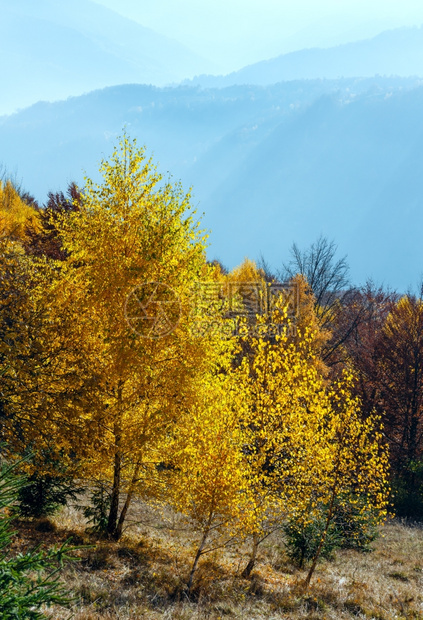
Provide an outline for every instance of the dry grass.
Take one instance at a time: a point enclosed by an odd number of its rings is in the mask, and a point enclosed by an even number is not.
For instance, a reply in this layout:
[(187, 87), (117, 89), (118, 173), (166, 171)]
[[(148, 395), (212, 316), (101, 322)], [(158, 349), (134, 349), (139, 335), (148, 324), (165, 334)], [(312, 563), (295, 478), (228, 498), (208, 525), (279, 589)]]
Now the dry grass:
[(55, 531), (41, 531), (49, 528), (20, 523), (18, 527), (20, 534), (14, 542), (16, 551), (40, 543), (47, 546), (73, 536), (75, 543), (93, 545), (79, 551), (81, 562), (64, 569), (62, 578), (75, 594), (76, 599), (70, 610), (50, 609), (49, 617), (59, 620), (71, 617), (76, 620), (118, 619), (122, 620), (139, 618), (176, 620), (241, 618), (251, 620), (293, 619), (328, 620), (355, 619), (396, 620), (423, 619), (423, 528), (392, 522), (385, 526), (371, 553), (359, 553), (351, 550), (338, 552), (334, 560), (319, 565), (307, 595), (297, 587), (306, 574), (291, 565), (286, 556), (281, 535), (276, 533), (263, 544), (257, 565), (250, 580), (242, 579), (240, 574), (246, 562), (248, 548), (222, 550), (204, 557), (199, 569), (192, 594), (188, 598), (183, 591), (193, 554), (189, 533), (174, 523), (175, 529), (158, 527), (157, 517), (154, 528), (152, 515), (139, 507), (138, 518), (144, 522), (129, 528), (119, 543), (94, 540), (84, 532), (85, 524), (79, 512), (67, 507), (53, 521)]

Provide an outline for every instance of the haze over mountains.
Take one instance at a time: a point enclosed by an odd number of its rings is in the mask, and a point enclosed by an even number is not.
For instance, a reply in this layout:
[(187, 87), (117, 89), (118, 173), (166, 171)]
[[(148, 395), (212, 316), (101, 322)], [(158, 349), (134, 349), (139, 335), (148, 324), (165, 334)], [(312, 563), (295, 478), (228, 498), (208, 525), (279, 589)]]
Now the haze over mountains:
[(324, 78), (329, 79), (337, 79), (343, 77), (368, 77), (377, 75), (392, 76), (423, 76), (423, 27), (397, 29), (384, 32), (373, 38), (323, 49), (305, 49), (276, 57), (272, 59), (259, 62), (225, 76), (200, 76), (193, 79), (191, 83), (209, 87), (222, 87), (235, 84), (246, 84), (269, 85), (285, 80), (314, 79)]
[(88, 0), (75, 0), (59, 3), (55, 0), (20, 0), (15, 2), (0, 0), (0, 55), (2, 63), (2, 83), (0, 103), (0, 114), (10, 113), (40, 100), (56, 100), (111, 85), (126, 83), (142, 83), (160, 85), (176, 82), (212, 67), (211, 63), (199, 58), (180, 43), (160, 35), (102, 6)]
[(156, 0), (152, 2), (141, 2), (137, 0), (94, 0), (100, 4), (104, 5), (166, 36), (177, 39), (202, 56), (210, 59), (217, 64), (212, 73), (227, 74), (262, 60), (274, 58), (282, 54), (310, 48), (326, 48), (374, 37), (383, 31), (423, 24), (423, 3), (419, 0), (402, 0), (398, 2), (379, 0), (297, 0), (216, 0), (212, 2), (200, 2), (196, 0)]
[(188, 188), (194, 187), (194, 201), (200, 213), (205, 211), (204, 224), (212, 229), (210, 257), (218, 257), (229, 266), (239, 263), (246, 254), (257, 259), (261, 253), (276, 267), (284, 260), (293, 241), (305, 246), (322, 234), (336, 240), (342, 253), (348, 253), (354, 280), (360, 282), (371, 276), (403, 289), (417, 280), (422, 270), (421, 232), (423, 224), (423, 88), (417, 79), (379, 78), (329, 81), (324, 80), (288, 82), (267, 87), (243, 86), (205, 90), (197, 87), (157, 88), (137, 85), (114, 87), (54, 104), (40, 103), (22, 112), (0, 120), (0, 156), (40, 201), (44, 201), (48, 190), (64, 189), (70, 180), (82, 183), (83, 169), (91, 176), (95, 176), (99, 159), (109, 155), (123, 128), (146, 145), (164, 172), (168, 170)]
[(423, 274), (423, 252), (419, 237), (423, 222), (423, 80), (423, 28), (405, 28), (384, 32), (375, 38), (326, 49), (305, 49), (255, 64), (226, 76), (202, 75), (180, 85), (162, 86), (208, 71), (207, 64), (179, 44), (88, 0), (73, 0), (71, 4), (50, 0), (10, 2), (1, 0), (0, 47), (3, 63), (1, 113), (40, 99), (56, 99), (91, 91), (56, 103), (38, 103), (9, 116), (0, 117), (0, 167), (12, 174), (43, 204), (49, 191), (65, 190), (69, 181), (83, 182), (83, 171), (95, 177), (100, 159), (110, 154), (124, 128), (153, 154), (163, 172), (170, 171), (186, 188), (193, 187), (194, 202), (200, 213), (205, 212), (204, 225), (212, 230), (209, 255), (232, 267), (247, 255), (256, 259), (262, 254), (275, 268), (281, 265), (294, 241), (305, 247), (322, 234), (338, 242), (341, 255), (347, 253), (356, 284), (370, 277), (404, 290)]

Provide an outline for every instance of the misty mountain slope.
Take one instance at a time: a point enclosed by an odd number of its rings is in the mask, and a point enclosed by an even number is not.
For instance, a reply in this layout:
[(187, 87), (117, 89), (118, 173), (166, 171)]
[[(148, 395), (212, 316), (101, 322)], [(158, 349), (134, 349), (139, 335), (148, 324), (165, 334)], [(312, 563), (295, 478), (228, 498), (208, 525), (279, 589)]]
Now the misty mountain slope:
[[(422, 240), (423, 218), (423, 128), (421, 123), (416, 123), (414, 141), (410, 141), (409, 147), (402, 152), (402, 158), (395, 170), (380, 191), (365, 219), (360, 222), (356, 232), (363, 253), (356, 256), (357, 269), (369, 276), (373, 272), (380, 274), (379, 278), (388, 284), (394, 282), (404, 282), (402, 289), (404, 291), (407, 285), (415, 287), (423, 278), (423, 261)], [(373, 258), (370, 266), (366, 258), (370, 252)], [(408, 275), (414, 273), (413, 279)], [(423, 95), (420, 102), (423, 106)]]
[[(202, 92), (198, 89), (172, 88), (161, 89), (149, 86), (128, 85), (120, 87), (114, 87), (55, 103), (39, 103), (17, 114), (0, 118), (0, 161), (17, 174), (42, 202), (49, 189), (63, 185), (68, 175), (82, 181), (81, 168), (90, 169), (92, 175), (96, 170), (98, 161), (103, 153), (107, 153), (125, 127), (132, 136), (137, 136), (141, 145), (145, 144), (155, 160), (160, 162), (162, 170), (180, 176), (217, 142), (237, 125), (252, 122), (261, 112), (266, 116), (266, 101), (251, 97), (248, 89), (243, 89), (235, 97), (232, 91), (219, 91), (218, 97)], [(44, 160), (50, 163), (50, 174), (45, 176), (36, 173), (36, 169)], [(89, 150), (80, 149), (79, 145), (87, 140), (90, 144)]]
[(5, 86), (0, 103), (0, 114), (41, 100), (58, 99), (110, 85), (134, 82), (161, 85), (180, 80), (195, 73), (208, 63), (187, 50), (184, 46), (88, 0), (75, 0), (71, 3), (54, 0), (20, 0), (16, 2), (0, 0), (0, 52), (2, 63), (2, 81)]
[(237, 260), (237, 251), (241, 243), (263, 253), (273, 265), (281, 264), (293, 240), (302, 245), (308, 245), (321, 234), (337, 240), (342, 252), (348, 252), (354, 277), (360, 281), (370, 276), (404, 288), (423, 271), (423, 252), (420, 238), (423, 225), (423, 88), (412, 93), (384, 100), (357, 101), (346, 106), (329, 98), (323, 98), (290, 122), (280, 125), (257, 147), (224, 184), (216, 188), (203, 204), (213, 231), (218, 231), (218, 249), (230, 264)]
[(358, 76), (367, 77), (378, 75), (393, 76), (423, 76), (423, 27), (413, 27), (386, 31), (373, 38), (328, 48), (312, 48), (286, 54), (250, 65), (225, 76), (202, 75), (193, 79), (190, 83), (208, 87), (221, 87), (237, 84), (269, 85), (286, 80), (315, 79), (319, 78), (334, 79)]
[[(290, 82), (268, 87), (232, 87), (210, 91), (192, 87), (164, 88), (141, 85), (127, 85), (108, 88), (56, 103), (39, 103), (10, 116), (0, 117), (0, 162), (22, 179), (40, 201), (44, 200), (48, 190), (61, 187), (69, 176), (80, 182), (82, 178), (81, 170), (96, 171), (96, 163), (126, 126), (131, 135), (137, 136), (161, 164), (162, 169), (184, 179), (188, 185), (194, 184), (196, 193), (201, 199), (236, 167), (263, 138), (286, 117), (291, 116), (325, 93), (333, 93), (343, 101), (372, 91), (374, 96), (384, 97), (388, 93), (415, 87), (416, 80), (399, 79), (355, 80)], [(37, 169), (44, 161), (50, 173), (46, 175), (38, 173)], [(78, 148), (82, 142), (88, 142), (89, 150)], [(212, 166), (216, 174), (209, 174)]]
[(230, 267), (239, 263), (245, 255), (255, 258), (261, 253), (276, 267), (286, 260), (292, 241), (304, 247), (322, 234), (336, 240), (342, 253), (348, 253), (355, 282), (370, 276), (403, 289), (417, 280), (423, 265), (423, 252), (419, 237), (423, 224), (423, 89), (417, 80), (379, 78), (375, 80), (308, 81), (276, 84), (270, 87), (236, 86), (223, 89), (171, 88), (131, 85), (109, 88), (53, 104), (39, 103), (17, 114), (0, 118), (0, 162), (43, 202), (48, 190), (64, 189), (70, 180), (82, 183), (83, 169), (92, 177), (96, 177), (99, 159), (109, 156), (124, 128), (153, 154), (162, 172), (170, 171), (187, 189), (193, 185), (193, 202), (199, 213), (205, 212), (203, 224), (212, 229), (209, 256), (219, 258)]

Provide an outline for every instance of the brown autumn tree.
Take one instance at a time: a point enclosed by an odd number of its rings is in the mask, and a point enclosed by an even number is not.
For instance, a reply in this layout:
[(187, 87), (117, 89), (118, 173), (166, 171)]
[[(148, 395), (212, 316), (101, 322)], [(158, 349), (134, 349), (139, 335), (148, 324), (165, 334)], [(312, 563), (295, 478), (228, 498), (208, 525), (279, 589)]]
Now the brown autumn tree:
[[(384, 411), (385, 431), (390, 443), (392, 465), (403, 484), (409, 499), (410, 511), (420, 510), (418, 503), (423, 509), (423, 502), (417, 500), (422, 482), (419, 472), (423, 458), (423, 300), (419, 297), (408, 294), (400, 299), (392, 309), (386, 320), (375, 349), (377, 360), (377, 377), (381, 404)], [(416, 496), (417, 504), (412, 498)]]
[(29, 227), (25, 248), (28, 253), (39, 257), (44, 256), (56, 260), (65, 260), (66, 253), (62, 246), (62, 243), (58, 234), (56, 225), (59, 218), (64, 215), (68, 215), (79, 210), (81, 203), (81, 192), (75, 183), (71, 182), (68, 186), (67, 190), (65, 194), (61, 191), (48, 193), (48, 199), (43, 209), (39, 209), (39, 216), (40, 226), (37, 228)]
[[(345, 342), (342, 352), (341, 365), (345, 364), (352, 365), (356, 373), (355, 393), (359, 396), (362, 404), (363, 415), (367, 417), (376, 408), (380, 414), (384, 413), (380, 401), (380, 393), (378, 375), (378, 359), (377, 346), (388, 315), (397, 301), (397, 295), (380, 287), (376, 287), (369, 281), (365, 287), (357, 291), (351, 304), (356, 307), (345, 306), (344, 315), (350, 313), (355, 316), (360, 313), (363, 319), (357, 322), (351, 335)], [(348, 316), (345, 321), (350, 322)]]
[(407, 294), (399, 299), (396, 294), (369, 286), (361, 294), (359, 302), (366, 307), (366, 320), (361, 323), (347, 345), (348, 357), (356, 372), (357, 377), (356, 390), (362, 402), (363, 415), (369, 416), (374, 410), (382, 417), (385, 437), (389, 445), (392, 474), (396, 491), (395, 503), (397, 512), (404, 515), (417, 515), (422, 512), (421, 489), (422, 482), (421, 467), (423, 456), (423, 304), (421, 295)]

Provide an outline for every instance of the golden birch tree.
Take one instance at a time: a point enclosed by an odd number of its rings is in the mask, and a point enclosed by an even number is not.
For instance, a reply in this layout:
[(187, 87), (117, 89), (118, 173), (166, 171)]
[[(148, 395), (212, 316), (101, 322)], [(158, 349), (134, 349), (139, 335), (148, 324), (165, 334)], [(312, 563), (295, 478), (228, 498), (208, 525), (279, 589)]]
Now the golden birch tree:
[[(307, 326), (304, 322), (293, 339), (286, 308), (281, 298), (280, 306), (276, 308), (271, 317), (257, 317), (258, 328), (255, 339), (246, 334), (250, 348), (247, 392), (249, 407), (244, 423), (249, 432), (249, 439), (245, 453), (250, 473), (250, 490), (254, 497), (255, 525), (251, 557), (243, 575), (248, 576), (255, 563), (258, 545), (287, 519), (303, 519), (306, 524), (325, 509), (325, 528), (307, 580), (307, 586), (312, 575), (330, 524), (336, 515), (336, 510), (359, 497), (363, 510), (373, 509), (382, 521), (386, 513), (387, 495), (386, 473), (387, 459), (377, 421), (370, 418), (365, 422), (361, 421), (359, 403), (350, 396), (351, 378), (346, 376), (333, 385), (329, 384), (324, 368), (316, 356), (316, 343), (321, 337), (313, 322)], [(283, 328), (269, 333), (269, 323)]]
[(245, 394), (239, 378), (230, 368), (229, 347), (223, 353), (200, 379), (197, 386), (197, 400), (190, 410), (189, 419), (177, 428), (177, 433), (169, 447), (170, 462), (171, 466), (168, 478), (168, 499), (173, 509), (185, 517), (197, 537), (193, 563), (187, 582), (187, 592), (191, 590), (199, 559), (206, 554), (246, 537), (251, 531), (254, 515), (248, 481), (249, 478), (243, 453), (245, 438), (242, 422), (245, 406)]
[(204, 236), (199, 230), (187, 196), (178, 184), (164, 181), (143, 151), (125, 135), (109, 161), (103, 161), (100, 169), (104, 181), (98, 185), (88, 179), (81, 195), (79, 209), (56, 222), (63, 249), (68, 257), (61, 265), (62, 281), (78, 293), (71, 303), (76, 320), (95, 326), (89, 337), (93, 344), (87, 360), (90, 376), (95, 377), (95, 384), (80, 410), (80, 418), (86, 426), (92, 445), (82, 447), (88, 454), (87, 461), (89, 470), (99, 473), (111, 482), (111, 501), (108, 523), (108, 534), (119, 538), (133, 493), (154, 476), (158, 445), (170, 426), (176, 423), (181, 412), (195, 396), (192, 386), (194, 377), (208, 361), (204, 343), (190, 328), (190, 307), (193, 287), (205, 265)]

